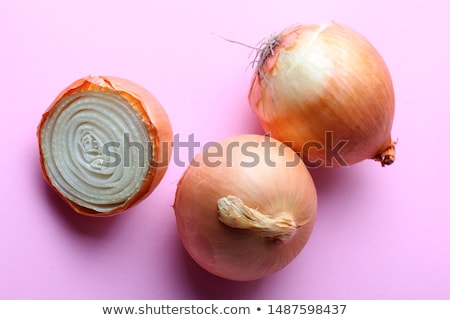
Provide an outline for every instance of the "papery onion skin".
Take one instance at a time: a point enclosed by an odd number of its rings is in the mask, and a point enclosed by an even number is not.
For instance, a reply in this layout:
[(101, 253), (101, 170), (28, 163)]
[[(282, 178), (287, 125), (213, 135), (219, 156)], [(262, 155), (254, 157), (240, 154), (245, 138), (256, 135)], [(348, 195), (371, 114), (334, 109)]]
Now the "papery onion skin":
[[(197, 155), (185, 172), (178, 184), (174, 205), (177, 225), (181, 241), (189, 254), (202, 268), (215, 275), (229, 280), (246, 281), (260, 279), (280, 270), (290, 263), (299, 253), (307, 242), (313, 229), (317, 208), (317, 194), (312, 178), (302, 161), (294, 151), (273, 138), (256, 135), (242, 135), (229, 138), (219, 143), (224, 153), (208, 158), (204, 153)], [(255, 209), (271, 219), (284, 217), (292, 219), (296, 226), (287, 241), (277, 241), (270, 237), (264, 237), (250, 230), (238, 229), (225, 224), (219, 219), (218, 200), (225, 197), (232, 198), (238, 197), (249, 207)], [(247, 149), (260, 160), (257, 165), (251, 166), (242, 165), (242, 162), (251, 162), (253, 158), (246, 156), (241, 147), (247, 143), (251, 143), (256, 147)], [(274, 147), (269, 151), (261, 146), (264, 141), (274, 143)], [(274, 167), (264, 160), (269, 158), (274, 162)]]
[[(261, 50), (257, 68), (254, 73), (249, 94), (250, 105), (265, 131), (278, 140), (292, 144), (293, 149), (302, 154), (303, 161), (314, 167), (339, 167), (354, 164), (366, 159), (374, 159), (381, 162), (382, 166), (392, 164), (395, 159), (395, 150), (391, 135), (395, 105), (394, 90), (390, 73), (382, 57), (366, 38), (347, 26), (333, 22), (327, 25), (311, 24), (299, 25), (285, 30), (270, 40)], [(339, 158), (333, 159), (326, 155), (332, 145), (341, 141), (346, 144), (339, 150)], [(333, 142), (327, 141), (327, 132), (331, 134)]]
[[(151, 93), (141, 86), (127, 79), (113, 76), (88, 76), (77, 80), (63, 90), (59, 94), (44, 113), (37, 129), (41, 167), (44, 178), (56, 193), (78, 214), (95, 217), (104, 217), (116, 215), (139, 203), (152, 193), (159, 184), (166, 173), (171, 156), (173, 136), (171, 122), (164, 108), (160, 103)], [(43, 138), (47, 123), (62, 100), (76, 94), (90, 92), (123, 100), (141, 121), (151, 141), (151, 156), (149, 168), (143, 180), (135, 183), (141, 183), (137, 192), (122, 203), (110, 210), (102, 212), (83, 206), (63, 195), (58, 186), (58, 181), (54, 181), (48, 174), (47, 157), (52, 156), (44, 146), (47, 142)]]

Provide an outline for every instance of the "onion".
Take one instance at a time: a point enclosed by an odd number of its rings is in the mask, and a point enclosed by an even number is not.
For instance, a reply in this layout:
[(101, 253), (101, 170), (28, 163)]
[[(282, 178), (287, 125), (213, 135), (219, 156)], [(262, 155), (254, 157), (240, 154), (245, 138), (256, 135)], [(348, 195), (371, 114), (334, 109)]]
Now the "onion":
[(300, 25), (284, 30), (266, 43), (259, 53), (258, 64), (252, 79), (249, 95), (250, 106), (258, 118), (263, 128), (275, 138), (291, 145), (294, 150), (300, 153), (305, 163), (312, 167), (339, 167), (353, 164), (366, 159), (374, 159), (381, 162), (382, 166), (393, 164), (395, 157), (395, 150), (391, 135), (394, 112), (394, 93), (392, 81), (387, 66), (378, 52), (363, 36), (346, 26), (334, 22), (330, 24), (316, 24)]
[(155, 189), (165, 174), (171, 154), (172, 129), (167, 114), (156, 98), (143, 88), (128, 80), (115, 77), (96, 77), (90, 76), (76, 81), (61, 92), (43, 115), (38, 128), (38, 134), (41, 164), (44, 177), (51, 186), (77, 213), (92, 216), (107, 216), (119, 213), (141, 201)]
[(306, 244), (312, 231), (317, 211), (317, 198), (315, 186), (308, 171), (298, 155), (289, 147), (274, 139), (267, 136), (251, 135), (243, 135), (229, 138), (219, 143), (212, 144), (193, 159), (178, 184), (174, 204), (177, 225), (181, 240), (189, 255), (203, 268), (214, 275), (231, 280), (244, 281), (259, 279), (269, 275), (283, 268), (295, 258)]

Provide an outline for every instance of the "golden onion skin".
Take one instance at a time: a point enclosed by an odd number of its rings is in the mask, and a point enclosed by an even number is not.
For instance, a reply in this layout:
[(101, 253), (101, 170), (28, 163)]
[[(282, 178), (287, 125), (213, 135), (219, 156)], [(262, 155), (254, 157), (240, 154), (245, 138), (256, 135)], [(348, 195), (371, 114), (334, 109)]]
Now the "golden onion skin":
[[(312, 232), (317, 212), (317, 196), (315, 187), (309, 172), (297, 154), (291, 149), (272, 138), (256, 135), (241, 135), (226, 139), (218, 144), (224, 152), (208, 157), (203, 153), (196, 156), (179, 181), (174, 202), (174, 208), (179, 236), (187, 252), (202, 268), (215, 275), (226, 279), (238, 281), (249, 281), (266, 277), (282, 269), (292, 261), (305, 246)], [(296, 226), (288, 240), (279, 241), (259, 235), (251, 230), (237, 229), (221, 222), (218, 206), (218, 200), (231, 195), (239, 197), (244, 203), (271, 218), (286, 217), (292, 218)], [(266, 140), (275, 146), (269, 151), (261, 146)], [(260, 160), (257, 164), (246, 166), (256, 158)], [(240, 148), (246, 144), (255, 146), (245, 150)], [(270, 155), (273, 167), (267, 160)], [(280, 146), (284, 154), (278, 153)]]
[(382, 57), (367, 39), (352, 29), (339, 23), (333, 23), (325, 25), (313, 24), (296, 26), (285, 30), (269, 41), (261, 50), (257, 68), (253, 76), (249, 93), (249, 102), (252, 110), (259, 120), (264, 130), (278, 140), (291, 144), (294, 150), (300, 153), (305, 163), (315, 167), (339, 167), (354, 164), (366, 159), (374, 159), (381, 162), (383, 166), (391, 164), (395, 158), (394, 144), (391, 137), (395, 103), (393, 83), (388, 69)]

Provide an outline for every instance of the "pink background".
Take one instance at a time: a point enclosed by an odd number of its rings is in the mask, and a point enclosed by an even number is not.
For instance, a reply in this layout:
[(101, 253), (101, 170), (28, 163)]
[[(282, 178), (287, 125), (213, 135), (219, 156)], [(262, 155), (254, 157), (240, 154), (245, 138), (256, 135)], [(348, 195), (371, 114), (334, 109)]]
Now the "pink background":
[[(0, 6), (0, 82), (1, 86), (0, 129), (1, 210), (0, 231), (0, 298), (13, 299), (450, 299), (450, 207), (448, 183), (450, 177), (448, 129), (450, 97), (450, 58), (448, 8), (439, 0), (415, 1), (301, 1), (295, 0), (259, 1), (226, 0), (156, 1), (48, 1), (3, 0)], [(263, 280), (245, 283), (223, 280), (206, 273), (187, 256), (178, 238), (172, 206), (177, 182), (185, 168), (172, 164), (157, 190), (140, 205), (121, 215), (107, 219), (94, 219), (76, 215), (53, 193), (43, 180), (39, 166), (36, 128), (42, 113), (61, 90), (73, 81), (87, 75), (114, 75), (127, 78), (148, 88), (166, 108), (176, 133), (184, 140), (192, 132), (201, 144), (241, 133), (263, 133), (248, 106), (247, 95), (251, 73), (252, 50), (223, 40), (215, 34), (252, 45), (288, 26), (298, 23), (327, 22), (333, 20), (347, 24), (366, 36), (382, 54), (391, 70), (396, 92), (396, 113), (392, 135), (398, 142), (398, 158), (393, 166), (385, 168), (370, 160), (345, 169), (313, 171), (319, 195), (318, 220), (309, 242), (302, 253), (285, 269)]]

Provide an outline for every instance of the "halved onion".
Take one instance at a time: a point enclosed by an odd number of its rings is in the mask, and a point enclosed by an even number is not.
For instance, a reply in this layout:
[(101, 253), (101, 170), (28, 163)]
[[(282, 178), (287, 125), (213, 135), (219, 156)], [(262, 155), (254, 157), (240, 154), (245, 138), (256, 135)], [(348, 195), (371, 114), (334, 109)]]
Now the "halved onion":
[(116, 77), (88, 76), (74, 82), (60, 93), (43, 115), (38, 128), (38, 135), (41, 165), (44, 177), (53, 189), (78, 213), (91, 216), (108, 216), (119, 213), (141, 201), (155, 189), (165, 175), (171, 155), (172, 129), (167, 113), (154, 96), (142, 87), (128, 80)]

